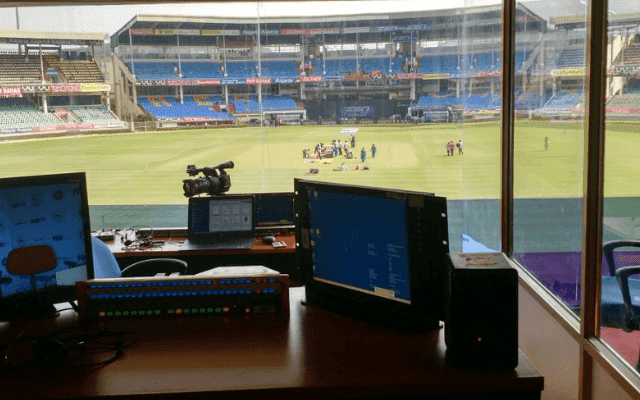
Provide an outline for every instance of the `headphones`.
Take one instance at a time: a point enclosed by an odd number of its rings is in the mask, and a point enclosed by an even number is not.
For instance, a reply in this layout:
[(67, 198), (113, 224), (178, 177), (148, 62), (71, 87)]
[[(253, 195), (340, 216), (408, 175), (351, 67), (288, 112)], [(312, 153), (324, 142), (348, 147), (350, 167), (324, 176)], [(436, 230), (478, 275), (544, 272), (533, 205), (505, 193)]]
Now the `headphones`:
[(44, 338), (27, 341), (33, 345), (32, 349), (33, 355), (30, 361), (22, 363), (9, 361), (9, 348), (5, 356), (5, 361), (9, 373), (15, 373), (22, 369), (28, 368), (34, 365), (41, 369), (52, 367), (59, 367), (63, 365), (68, 361), (70, 349), (77, 346), (83, 346), (84, 342), (75, 343), (70, 345), (65, 344), (59, 340), (52, 338)]

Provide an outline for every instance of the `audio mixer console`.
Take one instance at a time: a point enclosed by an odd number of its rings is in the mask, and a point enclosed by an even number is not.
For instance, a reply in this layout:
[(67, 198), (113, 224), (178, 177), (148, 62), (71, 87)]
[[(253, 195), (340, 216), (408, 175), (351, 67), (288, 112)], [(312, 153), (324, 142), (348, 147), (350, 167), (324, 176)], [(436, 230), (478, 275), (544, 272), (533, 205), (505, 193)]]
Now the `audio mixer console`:
[(220, 267), (197, 275), (96, 279), (76, 283), (76, 290), (82, 320), (162, 317), (209, 316), (235, 314), (289, 314), (289, 277), (262, 266), (251, 267)]

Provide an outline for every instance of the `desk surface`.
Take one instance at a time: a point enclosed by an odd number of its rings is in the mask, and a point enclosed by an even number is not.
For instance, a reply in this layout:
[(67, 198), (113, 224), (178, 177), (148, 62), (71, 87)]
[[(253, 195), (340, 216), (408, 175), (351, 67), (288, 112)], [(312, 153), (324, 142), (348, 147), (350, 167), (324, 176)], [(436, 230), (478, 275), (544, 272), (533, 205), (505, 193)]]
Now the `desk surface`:
[[(128, 324), (127, 328), (140, 334), (140, 342), (126, 350), (121, 358), (103, 367), (86, 369), (72, 368), (28, 369), (9, 375), (3, 365), (0, 375), (3, 398), (67, 398), (109, 396), (154, 395), (181, 399), (215, 394), (215, 399), (238, 398), (288, 398), (299, 395), (301, 399), (345, 398), (458, 395), (464, 397), (472, 393), (499, 393), (495, 398), (539, 398), (545, 380), (521, 353), (518, 368), (510, 371), (461, 371), (453, 369), (446, 358), (443, 329), (424, 334), (399, 333), (344, 316), (300, 304), (304, 294), (304, 288), (291, 288), (291, 317), (214, 317), (203, 319), (187, 318), (168, 321), (146, 321), (138, 325)], [(55, 322), (59, 325), (76, 318), (74, 312), (67, 311)], [(0, 323), (0, 336), (5, 343), (8, 329)]]
[(295, 233), (275, 235), (276, 240), (285, 242), (286, 247), (274, 248), (271, 244), (267, 244), (263, 242), (261, 237), (256, 237), (251, 248), (245, 249), (212, 249), (205, 246), (201, 246), (190, 244), (186, 242), (186, 235), (164, 236), (157, 236), (152, 240), (163, 242), (162, 244), (153, 247), (140, 249), (136, 248), (126, 248), (122, 243), (120, 234), (116, 235), (115, 240), (105, 241), (116, 258), (136, 257), (145, 256), (160, 256), (175, 257), (191, 255), (260, 255), (295, 254), (296, 249), (295, 242)]

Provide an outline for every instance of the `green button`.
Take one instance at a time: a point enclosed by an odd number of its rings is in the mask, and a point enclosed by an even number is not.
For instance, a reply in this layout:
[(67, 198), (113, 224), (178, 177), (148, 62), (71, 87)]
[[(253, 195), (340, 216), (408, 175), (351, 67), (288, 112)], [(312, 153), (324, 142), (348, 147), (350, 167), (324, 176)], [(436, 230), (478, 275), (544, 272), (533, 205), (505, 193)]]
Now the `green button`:
[(116, 311), (115, 314), (115, 316), (120, 316), (121, 314), (121, 312), (120, 311)]
[(198, 309), (195, 309), (195, 308), (191, 310), (193, 314), (194, 313), (198, 313)]
[(206, 311), (205, 308), (201, 308), (199, 311), (201, 312), (199, 313), (204, 313)]
[(124, 311), (123, 314), (124, 316), (128, 316), (129, 315), (129, 311)]
[(133, 311), (132, 310), (131, 315), (137, 315), (137, 311)]
[(218, 313), (222, 311), (222, 309), (220, 308), (215, 308), (215, 312), (217, 312)]
[(113, 316), (114, 315), (113, 312), (109, 311), (108, 313), (107, 311), (107, 316)]
[(147, 315), (152, 315), (153, 313), (153, 311), (151, 310), (147, 310)]
[(184, 309), (184, 313), (190, 313), (190, 309)]
[(161, 310), (155, 310), (155, 314), (158, 315), (161, 313)]
[(211, 313), (212, 312), (214, 311), (213, 308), (207, 308), (207, 312)]
[(169, 315), (170, 314), (174, 314), (174, 311), (175, 310), (171, 309), (167, 311)]

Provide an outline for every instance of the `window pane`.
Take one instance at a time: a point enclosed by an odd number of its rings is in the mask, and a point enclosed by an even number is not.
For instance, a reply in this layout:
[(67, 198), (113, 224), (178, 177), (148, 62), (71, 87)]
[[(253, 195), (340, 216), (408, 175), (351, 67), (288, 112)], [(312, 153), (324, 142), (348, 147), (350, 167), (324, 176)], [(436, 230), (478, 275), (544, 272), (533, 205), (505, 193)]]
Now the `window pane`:
[(608, 31), (606, 97), (605, 187), (603, 233), (604, 253), (602, 268), (602, 294), (601, 337), (617, 351), (632, 366), (638, 361), (638, 347), (637, 332), (626, 334), (625, 330), (637, 330), (640, 305), (640, 281), (637, 274), (628, 276), (629, 300), (627, 309), (622, 296), (621, 286), (616, 275), (621, 268), (640, 265), (640, 247), (622, 246), (624, 240), (636, 244), (640, 234), (638, 216), (640, 189), (635, 178), (640, 170), (635, 150), (637, 138), (640, 103), (640, 83), (635, 72), (640, 70), (640, 44), (638, 36), (638, 19), (633, 15), (640, 3), (636, 0), (622, 5), (617, 2), (610, 2), (609, 27)]
[[(87, 172), (93, 229), (139, 225), (186, 226), (186, 201), (181, 181), (203, 177), (202, 172), (193, 178), (186, 173), (188, 164), (201, 168), (232, 160), (230, 193), (293, 191), (294, 177), (431, 192), (449, 199), (450, 247), (452, 251), (499, 251), (501, 1), (418, 2), (343, 2), (338, 9), (334, 3), (274, 3), (89, 6), (67, 7), (21, 7), (17, 14), (22, 30), (103, 33), (99, 44), (77, 42), (27, 45), (3, 44), (3, 49), (32, 67), (36, 83), (63, 85), (79, 79), (67, 70), (84, 60), (101, 73), (110, 90), (89, 95), (82, 92), (25, 93), (17, 99), (6, 100), (8, 108), (18, 101), (49, 123), (9, 122), (0, 129), (15, 138), (24, 133), (35, 140), (2, 143), (1, 175), (9, 176), (80, 170)], [(72, 131), (47, 141), (32, 133), (88, 120), (86, 105), (97, 106), (125, 128), (111, 135), (80, 135)], [(2, 21), (16, 22), (16, 9), (2, 9)]]
[(569, 6), (540, 1), (536, 2), (518, 2), (516, 18), (515, 150), (514, 191), (514, 257), (563, 302), (579, 312), (580, 294), (583, 147), (584, 125), (585, 27), (586, 7), (576, 2)]

